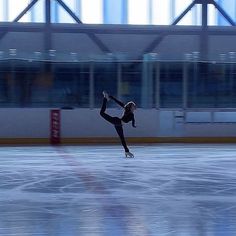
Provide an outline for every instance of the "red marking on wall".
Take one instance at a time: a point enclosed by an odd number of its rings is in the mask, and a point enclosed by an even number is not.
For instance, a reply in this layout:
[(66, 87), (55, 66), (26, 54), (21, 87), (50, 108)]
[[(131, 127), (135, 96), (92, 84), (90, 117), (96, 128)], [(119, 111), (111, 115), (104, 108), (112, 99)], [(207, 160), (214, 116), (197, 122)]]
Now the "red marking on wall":
[(61, 117), (60, 110), (58, 109), (53, 109), (52, 111), (51, 109), (50, 116), (51, 125), (50, 130), (50, 140), (51, 144), (60, 144), (61, 138), (60, 128), (61, 126)]

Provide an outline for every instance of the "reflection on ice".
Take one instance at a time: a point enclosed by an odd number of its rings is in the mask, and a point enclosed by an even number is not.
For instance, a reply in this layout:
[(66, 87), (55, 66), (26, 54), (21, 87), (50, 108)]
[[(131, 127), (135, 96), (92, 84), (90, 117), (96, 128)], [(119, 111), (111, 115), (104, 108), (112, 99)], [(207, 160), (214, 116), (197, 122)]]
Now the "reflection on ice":
[(158, 235), (184, 236), (215, 235), (236, 235), (236, 175), (236, 147), (232, 145), (165, 145), (133, 146), (132, 151), (136, 154), (134, 159), (127, 159), (122, 156), (122, 149), (118, 146), (108, 146), (24, 147), (0, 147), (0, 235), (13, 235), (18, 236), (31, 235), (54, 235), (58, 236), (91, 235), (133, 236)]

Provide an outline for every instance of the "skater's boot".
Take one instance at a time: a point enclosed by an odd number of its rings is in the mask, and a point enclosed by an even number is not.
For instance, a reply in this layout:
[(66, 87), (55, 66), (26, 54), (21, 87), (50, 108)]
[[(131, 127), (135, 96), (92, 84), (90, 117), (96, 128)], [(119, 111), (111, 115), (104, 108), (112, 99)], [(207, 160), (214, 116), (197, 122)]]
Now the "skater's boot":
[(103, 91), (103, 95), (105, 99), (106, 98), (108, 102), (110, 99), (110, 98), (107, 92), (105, 91)]
[(128, 157), (133, 158), (135, 156), (130, 152), (125, 152), (125, 156)]

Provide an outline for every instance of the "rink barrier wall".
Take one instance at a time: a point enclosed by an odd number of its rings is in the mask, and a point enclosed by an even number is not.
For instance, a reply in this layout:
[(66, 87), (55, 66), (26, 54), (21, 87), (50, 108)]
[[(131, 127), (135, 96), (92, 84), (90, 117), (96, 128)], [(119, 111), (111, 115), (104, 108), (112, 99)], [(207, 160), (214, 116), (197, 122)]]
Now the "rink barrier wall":
[[(203, 109), (205, 110), (190, 110), (186, 111), (173, 109), (164, 109), (160, 110), (154, 109), (136, 109), (135, 114), (137, 128), (134, 128), (129, 124), (124, 125), (124, 132), (128, 143), (176, 143), (180, 142), (197, 143), (236, 143), (236, 110), (229, 109), (217, 110)], [(26, 144), (50, 144), (51, 127), (50, 114), (52, 109), (48, 108), (0, 108), (0, 121), (1, 125), (0, 132), (0, 144), (17, 144), (21, 145)], [(89, 144), (120, 143), (114, 127), (102, 118), (99, 113), (99, 109), (76, 108), (72, 110), (60, 110), (61, 119), (60, 128), (61, 139), (59, 144)], [(118, 109), (108, 109), (107, 113), (113, 116), (121, 116), (122, 110)]]

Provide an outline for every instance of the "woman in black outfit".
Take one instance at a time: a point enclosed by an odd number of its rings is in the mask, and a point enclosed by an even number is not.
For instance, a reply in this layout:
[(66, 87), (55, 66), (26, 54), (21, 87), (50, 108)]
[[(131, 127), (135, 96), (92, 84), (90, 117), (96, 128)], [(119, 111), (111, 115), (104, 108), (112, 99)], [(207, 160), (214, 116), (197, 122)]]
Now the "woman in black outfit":
[[(125, 150), (125, 156), (128, 157), (133, 157), (135, 156), (131, 153), (130, 153), (128, 148), (124, 137), (122, 123), (127, 123), (131, 121), (132, 121), (132, 126), (136, 128), (135, 124), (134, 113), (133, 113), (136, 108), (136, 104), (135, 103), (131, 101), (126, 104), (123, 103), (118, 100), (112, 96), (110, 96), (104, 91), (103, 93), (104, 97), (102, 107), (100, 111), (100, 115), (106, 120), (112, 124), (113, 124), (120, 138), (122, 144)], [(117, 117), (113, 117), (105, 113), (107, 101), (109, 100), (111, 99), (114, 101), (123, 108), (125, 109), (121, 118)]]

